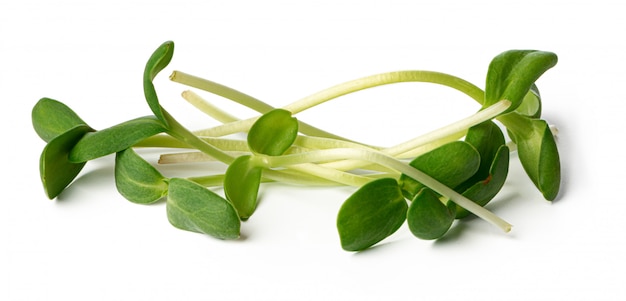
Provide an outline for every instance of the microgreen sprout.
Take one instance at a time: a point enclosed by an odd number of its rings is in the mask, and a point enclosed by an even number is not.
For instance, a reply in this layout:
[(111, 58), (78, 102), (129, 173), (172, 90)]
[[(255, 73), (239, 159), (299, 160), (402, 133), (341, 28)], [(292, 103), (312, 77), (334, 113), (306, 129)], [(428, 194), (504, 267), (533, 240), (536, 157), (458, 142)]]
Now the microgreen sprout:
[[(504, 51), (493, 59), (488, 68), (485, 91), (460, 78), (440, 72), (407, 70), (378, 74), (342, 83), (278, 108), (227, 86), (176, 70), (169, 76), (172, 81), (220, 96), (257, 111), (260, 115), (247, 119), (241, 119), (208, 102), (192, 90), (183, 91), (183, 99), (222, 124), (211, 128), (191, 131), (175, 119), (160, 103), (153, 81), (173, 58), (174, 44), (168, 40), (155, 50), (145, 66), (143, 77), (144, 94), (152, 115), (137, 118), (100, 130), (93, 129), (65, 104), (43, 97), (33, 108), (32, 119), (35, 132), (47, 143), (41, 155), (40, 172), (44, 190), (49, 198), (56, 198), (75, 179), (88, 161), (115, 153), (115, 181), (118, 192), (129, 201), (140, 204), (149, 204), (165, 200), (168, 220), (174, 226), (184, 230), (202, 233), (221, 239), (238, 239), (242, 223), (254, 215), (259, 201), (259, 190), (265, 181), (300, 185), (346, 185), (355, 187), (355, 191), (342, 205), (337, 216), (337, 227), (342, 248), (348, 251), (360, 251), (375, 245), (395, 232), (406, 222), (411, 233), (421, 239), (438, 239), (463, 218), (473, 214), (508, 233), (513, 226), (484, 207), (496, 197), (506, 181), (511, 151), (517, 151), (522, 165), (531, 180), (547, 200), (555, 200), (560, 188), (560, 165), (554, 130), (541, 117), (542, 102), (536, 83), (541, 75), (556, 64), (557, 56), (550, 52), (527, 50)], [(320, 104), (353, 92), (400, 82), (421, 82), (438, 84), (460, 91), (481, 105), (481, 109), (457, 121), (394, 146), (372, 146), (342, 137), (298, 120), (297, 114)], [(225, 172), (209, 172), (204, 176), (168, 178), (136, 151), (141, 148), (158, 148), (164, 151), (158, 163), (168, 164), (218, 161), (224, 163)], [(246, 140), (223, 137), (244, 132)], [(211, 187), (224, 187), (224, 197), (213, 191)], [(512, 140), (506, 142), (504, 131)]]

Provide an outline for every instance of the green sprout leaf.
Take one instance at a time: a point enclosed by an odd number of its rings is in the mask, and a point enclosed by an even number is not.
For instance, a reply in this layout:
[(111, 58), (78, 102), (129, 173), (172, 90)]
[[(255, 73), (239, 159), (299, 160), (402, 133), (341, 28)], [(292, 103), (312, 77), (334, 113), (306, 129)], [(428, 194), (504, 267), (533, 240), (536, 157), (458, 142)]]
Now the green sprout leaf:
[[(462, 141), (456, 141), (444, 145), (433, 150), (414, 159), (409, 165), (427, 174), (448, 187), (455, 187), (462, 183), (475, 174), (479, 167), (481, 158), (479, 154), (473, 146), (466, 142)], [(407, 199), (413, 199), (420, 190), (426, 186), (403, 174), (400, 178), (400, 183), (404, 194)]]
[[(464, 196), (482, 206), (486, 205), (501, 189), (506, 179), (508, 173), (509, 153), (508, 147), (505, 146), (505, 139), (501, 130), (495, 123), (488, 121), (469, 128), (465, 141), (474, 146), (480, 155), (481, 161), (477, 172), (469, 179), (454, 189), (463, 192)], [(457, 218), (465, 217), (470, 214), (463, 208), (457, 205)]]
[(560, 187), (560, 160), (555, 140), (549, 126), (544, 120), (536, 119), (530, 119), (520, 115), (506, 117), (511, 118), (515, 117), (517, 123), (525, 123), (524, 130), (511, 129), (510, 131), (517, 145), (519, 158), (526, 172), (535, 185), (543, 195), (546, 200), (554, 200), (558, 194)]
[(224, 188), (227, 199), (233, 204), (242, 220), (247, 220), (253, 214), (256, 209), (258, 201), (258, 193), (260, 185), (263, 168), (254, 162), (254, 156), (247, 155), (238, 157), (235, 161), (230, 164), (226, 172), (224, 182)]
[(485, 92), (485, 100), (483, 104), (483, 108), (489, 107), (499, 101), (505, 99), (511, 101), (511, 107), (504, 113), (513, 111), (519, 106), (531, 87), (544, 72), (556, 65), (558, 59), (556, 54), (550, 52), (531, 50), (511, 50), (502, 53), (494, 58), (491, 62), (488, 71)]
[(87, 124), (71, 109), (61, 102), (48, 98), (41, 98), (32, 109), (32, 121), (34, 129), (41, 139), (47, 142), (75, 127), (81, 125), (87, 126)]
[(416, 196), (411, 203), (407, 213), (407, 222), (410, 230), (417, 238), (428, 240), (437, 239), (443, 236), (450, 228), (455, 218), (455, 203), (449, 202), (447, 207), (439, 200), (439, 196), (429, 188), (423, 188)]
[(290, 112), (282, 109), (274, 109), (260, 117), (249, 130), (248, 137), (248, 143), (251, 150), (257, 153), (273, 156), (278, 156), (283, 154), (292, 145), (296, 138), (298, 133), (298, 122), (296, 118), (292, 117)]
[(143, 84), (145, 97), (148, 104), (153, 113), (166, 127), (168, 124), (160, 104), (153, 82), (152, 82), (158, 73), (166, 67), (170, 62), (173, 56), (174, 50), (174, 43), (171, 41), (167, 41), (160, 45), (153, 53), (146, 64), (143, 77)]
[[(477, 182), (462, 193), (464, 196), (481, 206), (484, 206), (496, 196), (503, 186), (507, 178), (509, 163), (509, 148), (504, 145), (498, 149), (489, 169), (487, 176), (481, 181)], [(460, 206), (456, 206), (456, 218), (462, 218), (468, 216), (469, 212)]]
[(40, 174), (43, 185), (48, 198), (52, 199), (59, 195), (74, 179), (84, 167), (85, 163), (73, 163), (68, 160), (69, 153), (74, 146), (84, 135), (93, 129), (85, 125), (78, 125), (59, 135), (58, 135), (48, 142), (40, 157)]
[(396, 180), (389, 178), (383, 178), (370, 182), (363, 186), (347, 199), (341, 207), (338, 214), (337, 221), (337, 226), (341, 243), (343, 249), (349, 251), (358, 251), (366, 249), (381, 241), (395, 232), (402, 225), (406, 218), (406, 214), (408, 207)]
[(537, 85), (533, 84), (521, 103), (515, 111), (519, 114), (533, 118), (540, 118), (542, 109), (541, 98)]
[(237, 239), (240, 235), (240, 221), (235, 208), (228, 201), (206, 188), (189, 180), (177, 178), (171, 178), (169, 186), (169, 191), (166, 206), (167, 215), (171, 224), (179, 229), (206, 234), (221, 239)]
[(135, 203), (144, 204), (149, 204), (157, 201), (167, 195), (168, 187), (168, 181), (157, 169), (142, 158), (132, 149), (129, 148), (116, 154), (115, 169), (115, 181), (118, 192), (128, 200)]
[(93, 159), (124, 150), (147, 138), (165, 131), (166, 129), (162, 122), (153, 116), (142, 117), (119, 124), (103, 130), (86, 134), (76, 145), (70, 153), (69, 158), (71, 162), (85, 162)]

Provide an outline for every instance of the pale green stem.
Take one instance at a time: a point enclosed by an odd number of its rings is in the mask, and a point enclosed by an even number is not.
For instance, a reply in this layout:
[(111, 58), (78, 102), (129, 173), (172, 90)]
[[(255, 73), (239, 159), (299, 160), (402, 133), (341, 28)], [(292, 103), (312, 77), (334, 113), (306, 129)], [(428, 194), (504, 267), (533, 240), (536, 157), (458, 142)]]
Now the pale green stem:
[[(402, 82), (422, 82), (439, 84), (453, 88), (471, 97), (482, 104), (484, 96), (484, 92), (479, 88), (472, 84), (464, 80), (454, 76), (443, 73), (428, 71), (399, 71), (374, 75), (343, 83), (338, 85), (311, 95), (284, 107), (283, 108), (295, 114), (307, 109), (343, 95), (373, 87)], [(218, 137), (241, 132), (246, 132), (254, 123), (258, 117), (237, 121), (198, 132), (199, 135)], [(193, 76), (193, 80), (182, 80), (183, 76), (183, 72), (176, 72), (172, 75), (175, 81), (183, 82), (192, 86), (194, 84), (201, 86), (198, 82), (200, 79)], [(219, 95), (230, 95), (230, 97), (240, 97), (225, 93), (214, 92)], [(245, 94), (238, 92), (242, 98)], [(228, 88), (230, 93), (235, 90)], [(206, 82), (218, 85), (207, 80)]]
[(313, 162), (329, 160), (339, 160), (353, 158), (386, 166), (397, 170), (421, 183), (440, 194), (448, 198), (453, 202), (479, 217), (491, 223), (506, 232), (510, 231), (512, 226), (508, 223), (488, 210), (480, 206), (426, 174), (401, 161), (382, 153), (369, 150), (348, 148), (349, 149), (333, 149), (316, 151), (305, 154), (280, 156), (278, 157), (264, 156), (261, 158), (268, 167), (275, 167), (286, 166), (308, 162)]
[[(233, 101), (237, 103), (241, 104), (262, 114), (266, 113), (275, 108), (253, 97), (239, 91), (212, 81), (208, 80), (179, 71), (175, 71), (170, 75), (170, 79), (175, 82), (199, 89), (206, 91)], [(344, 140), (348, 140), (344, 138), (322, 130), (303, 122), (299, 121), (299, 131), (305, 134), (308, 135)], [(229, 134), (220, 134), (217, 131), (210, 135), (205, 136), (223, 136)], [(209, 111), (204, 111), (204, 108), (198, 108), (202, 111), (211, 116), (213, 113)], [(203, 134), (210, 133), (212, 132), (206, 132)]]
[(188, 90), (182, 93), (181, 95), (184, 99), (195, 107), (202, 112), (216, 120), (222, 123), (227, 123), (232, 122), (240, 120), (207, 101), (202, 98), (197, 94), (192, 91)]
[[(387, 155), (394, 157), (430, 143), (449, 137), (456, 137), (467, 131), (470, 127), (492, 119), (508, 109), (512, 103), (507, 100), (502, 100), (470, 116), (426, 134), (406, 142), (390, 148), (384, 149), (381, 152)], [(349, 170), (359, 167), (359, 162), (353, 160), (349, 161), (341, 161), (324, 164), (325, 166), (341, 170)]]

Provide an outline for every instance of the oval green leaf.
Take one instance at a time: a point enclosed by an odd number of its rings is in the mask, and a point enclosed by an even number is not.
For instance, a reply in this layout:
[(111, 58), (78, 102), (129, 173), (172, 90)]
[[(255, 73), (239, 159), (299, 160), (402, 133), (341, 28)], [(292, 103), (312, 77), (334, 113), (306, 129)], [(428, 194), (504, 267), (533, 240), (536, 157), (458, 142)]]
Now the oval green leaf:
[(229, 166), (226, 172), (224, 182), (224, 188), (227, 199), (233, 204), (242, 220), (247, 220), (253, 214), (256, 209), (258, 201), (258, 193), (260, 185), (262, 173), (262, 168), (255, 164), (252, 156), (248, 155), (236, 158)]
[(428, 240), (437, 239), (443, 236), (450, 228), (455, 218), (455, 203), (449, 202), (447, 206), (440, 201), (438, 195), (429, 188), (423, 188), (416, 196), (411, 203), (407, 213), (407, 222), (410, 230), (417, 238)]
[(69, 157), (70, 161), (75, 163), (88, 161), (100, 157), (124, 150), (147, 138), (166, 131), (166, 129), (162, 122), (153, 116), (146, 116), (125, 122), (100, 131), (89, 133), (82, 138), (71, 151)]
[(168, 187), (168, 180), (155, 168), (136, 153), (133, 149), (129, 148), (116, 154), (115, 169), (115, 181), (118, 192), (128, 200), (135, 203), (144, 204), (149, 204), (157, 201), (167, 195)]
[(337, 227), (341, 243), (343, 249), (349, 251), (358, 251), (366, 249), (381, 241), (395, 232), (402, 225), (406, 218), (406, 214), (408, 207), (396, 180), (389, 178), (383, 178), (370, 182), (363, 186), (347, 199), (341, 207), (338, 214), (337, 221)]
[(463, 183), (455, 188), (459, 191), (464, 191), (478, 182), (482, 182), (488, 178), (490, 174), (490, 169), (498, 151), (502, 145), (505, 145), (505, 139), (501, 129), (493, 121), (488, 121), (474, 126), (469, 129), (466, 135), (465, 141), (473, 146), (478, 152), (480, 156), (480, 164), (478, 170), (473, 176)]
[[(441, 146), (433, 150), (414, 159), (410, 165), (434, 178), (438, 181), (449, 187), (455, 187), (462, 183), (475, 174), (479, 167), (480, 163), (480, 156), (474, 147), (468, 143), (463, 141), (456, 141)], [(418, 192), (426, 186), (403, 174), (400, 178), (400, 183), (404, 194), (407, 199), (413, 199)]]
[[(488, 202), (494, 198), (503, 186), (506, 180), (508, 173), (510, 151), (506, 145), (501, 145), (492, 161), (490, 168), (487, 175), (482, 180), (478, 181), (473, 185), (463, 192), (464, 196), (481, 206), (485, 206)], [(459, 206), (456, 206), (456, 218), (464, 218), (470, 214), (467, 210)]]
[(185, 179), (175, 178), (171, 178), (169, 185), (169, 189), (166, 207), (168, 219), (173, 226), (184, 230), (206, 234), (221, 239), (237, 239), (240, 235), (240, 220), (234, 207), (228, 201), (206, 188), (200, 185)]
[(144, 94), (147, 102), (154, 115), (167, 127), (168, 123), (162, 109), (154, 86), (152, 82), (158, 73), (164, 69), (170, 62), (173, 56), (174, 50), (174, 43), (171, 41), (166, 41), (157, 48), (153, 53), (146, 64), (143, 76), (143, 80)]
[(71, 109), (61, 102), (48, 98), (42, 98), (34, 105), (32, 112), (32, 120), (33, 126), (36, 132), (43, 141), (49, 142), (56, 137), (79, 125), (87, 126), (87, 124)]
[(499, 101), (505, 99), (511, 101), (511, 106), (505, 113), (513, 111), (519, 106), (531, 87), (544, 72), (556, 65), (558, 59), (555, 53), (549, 52), (533, 50), (509, 50), (495, 57), (491, 62), (488, 70), (485, 91), (485, 100), (483, 104), (483, 108), (489, 107)]
[(92, 130), (89, 126), (83, 125), (78, 125), (55, 137), (46, 145), (40, 157), (40, 176), (47, 196), (52, 199), (59, 195), (74, 179), (84, 167), (85, 163), (73, 163), (68, 160), (69, 153), (74, 146), (84, 135)]
[(527, 133), (523, 133), (513, 132), (518, 149), (519, 158), (526, 172), (535, 185), (541, 192), (546, 200), (554, 200), (558, 194), (560, 187), (560, 160), (557, 147), (556, 142), (548, 124), (544, 120), (536, 119), (530, 120), (531, 127)]
[(297, 136), (298, 132), (298, 120), (292, 116), (290, 112), (282, 109), (274, 109), (260, 117), (249, 130), (247, 139), (250, 149), (257, 153), (273, 156), (277, 156), (282, 155), (285, 151), (291, 147)]

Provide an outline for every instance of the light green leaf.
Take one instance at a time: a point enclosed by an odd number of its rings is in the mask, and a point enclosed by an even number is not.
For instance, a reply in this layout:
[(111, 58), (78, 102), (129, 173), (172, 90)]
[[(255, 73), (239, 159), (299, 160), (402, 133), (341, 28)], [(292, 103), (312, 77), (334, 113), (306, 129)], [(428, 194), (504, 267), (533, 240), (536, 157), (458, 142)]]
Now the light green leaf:
[(257, 153), (273, 156), (278, 156), (283, 154), (292, 145), (296, 138), (298, 133), (298, 122), (296, 118), (292, 117), (290, 112), (282, 109), (274, 109), (260, 117), (249, 130), (247, 139), (250, 149)]
[(518, 149), (519, 158), (526, 172), (535, 185), (542, 193), (546, 200), (554, 200), (558, 194), (560, 187), (560, 160), (557, 147), (556, 142), (548, 124), (544, 120), (536, 119), (529, 120), (531, 126), (528, 132), (521, 133), (517, 131), (512, 132), (515, 138)]
[(260, 185), (263, 168), (254, 163), (254, 157), (247, 155), (238, 157), (235, 161), (230, 164), (226, 172), (224, 182), (224, 188), (227, 199), (232, 203), (237, 210), (241, 219), (246, 220), (253, 214), (256, 209), (258, 201), (258, 193)]
[(155, 168), (138, 155), (135, 151), (130, 148), (116, 153), (115, 170), (115, 181), (118, 192), (128, 200), (135, 203), (144, 204), (154, 203), (163, 197), (167, 195), (168, 187), (168, 180)]
[(358, 251), (366, 249), (379, 242), (395, 232), (403, 223), (406, 218), (406, 214), (408, 206), (404, 198), (396, 180), (389, 178), (382, 178), (371, 182), (363, 186), (347, 199), (341, 207), (337, 219), (337, 226), (341, 243), (343, 249), (349, 251)]
[(169, 186), (169, 191), (166, 206), (168, 219), (173, 226), (184, 230), (206, 234), (221, 239), (237, 239), (240, 235), (240, 221), (237, 213), (234, 207), (228, 201), (211, 191), (200, 185), (185, 179), (175, 178), (171, 178)]

